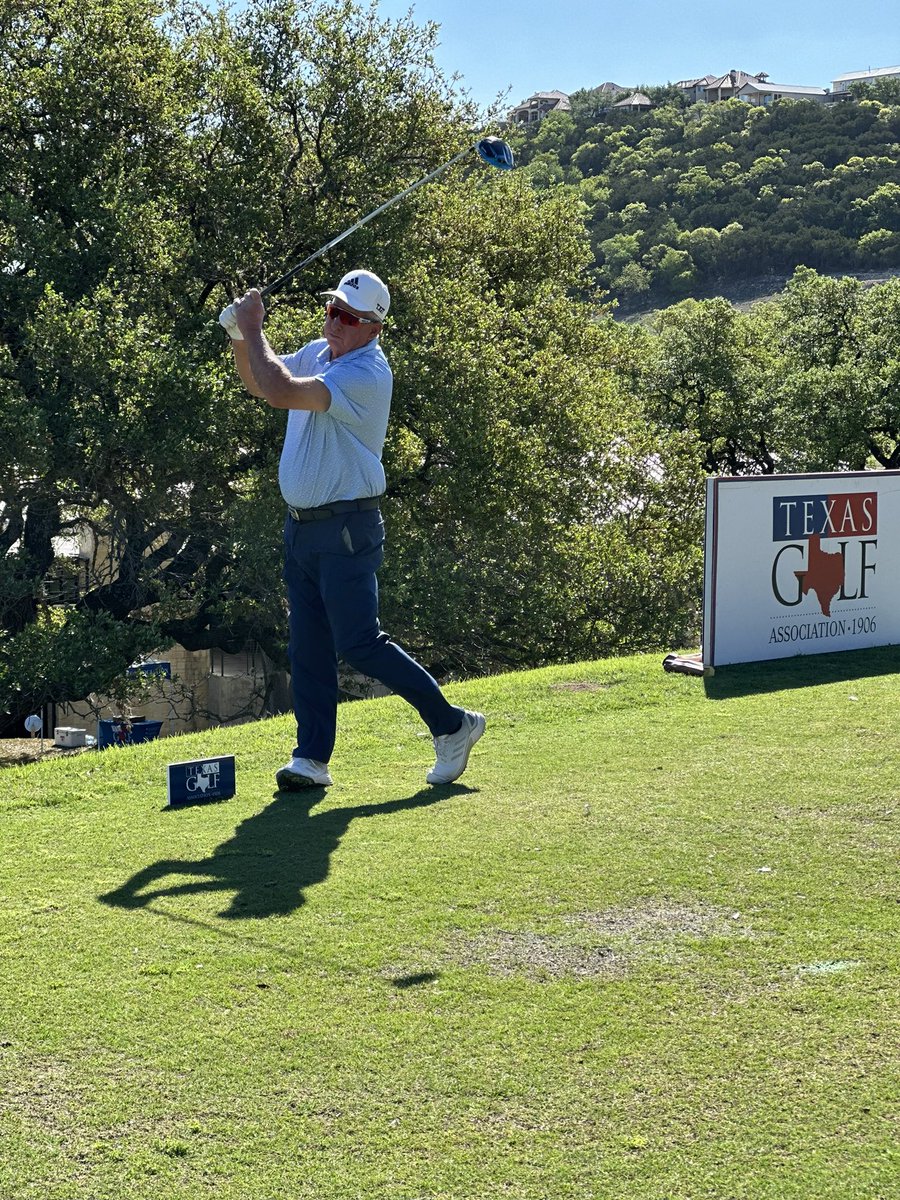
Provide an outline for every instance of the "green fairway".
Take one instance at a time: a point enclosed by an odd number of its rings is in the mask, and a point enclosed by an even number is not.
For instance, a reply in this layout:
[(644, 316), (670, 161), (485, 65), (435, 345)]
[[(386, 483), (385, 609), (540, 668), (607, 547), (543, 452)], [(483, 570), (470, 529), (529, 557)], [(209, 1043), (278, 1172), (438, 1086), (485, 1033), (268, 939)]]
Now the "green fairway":
[[(414, 713), (395, 697), (342, 706), (333, 788), (296, 797), (274, 792), (273, 771), (289, 757), (294, 731), (288, 718), (0, 771), (0, 968), (0, 1199), (73, 1200), (714, 1200), (885, 1200), (896, 1195), (897, 979), (896, 813), (900, 788), (900, 649), (725, 669), (710, 681), (664, 674), (660, 654), (549, 669), (450, 686), (449, 698), (486, 712), (489, 727), (457, 786), (426, 788), (432, 747)], [(238, 796), (226, 802), (165, 811), (164, 764), (214, 753), (237, 755)]]

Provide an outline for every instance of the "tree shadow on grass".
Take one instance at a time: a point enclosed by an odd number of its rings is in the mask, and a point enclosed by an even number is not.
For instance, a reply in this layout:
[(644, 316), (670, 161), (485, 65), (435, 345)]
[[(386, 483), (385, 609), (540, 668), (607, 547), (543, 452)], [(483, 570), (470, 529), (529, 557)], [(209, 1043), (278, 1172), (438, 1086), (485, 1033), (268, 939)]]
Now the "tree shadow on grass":
[(224, 918), (247, 919), (290, 914), (305, 903), (305, 891), (328, 878), (332, 855), (353, 821), (361, 818), (376, 817), (434, 804), (451, 796), (472, 793), (475, 789), (456, 784), (421, 789), (410, 797), (380, 803), (325, 810), (314, 815), (309, 811), (324, 795), (324, 788), (312, 788), (302, 793), (279, 792), (263, 811), (239, 823), (233, 836), (214, 849), (207, 858), (195, 860), (163, 859), (140, 870), (121, 886), (98, 897), (106, 905), (130, 909), (146, 907), (160, 897), (222, 892), (233, 892), (229, 906), (218, 915)]
[(841, 682), (850, 682), (864, 678), (900, 672), (900, 646), (886, 646), (857, 651), (849, 651), (819, 655), (806, 655), (756, 663), (728, 665), (717, 669), (715, 675), (704, 679), (704, 688), (708, 699), (723, 700), (743, 696)]

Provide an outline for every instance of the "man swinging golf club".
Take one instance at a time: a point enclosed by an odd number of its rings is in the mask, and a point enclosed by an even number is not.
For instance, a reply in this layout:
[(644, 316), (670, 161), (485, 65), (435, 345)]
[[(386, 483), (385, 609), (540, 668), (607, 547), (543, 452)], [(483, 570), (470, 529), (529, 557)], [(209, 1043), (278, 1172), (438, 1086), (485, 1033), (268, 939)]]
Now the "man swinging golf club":
[(486, 729), (484, 715), (449, 704), (432, 676), (379, 628), (377, 571), (383, 559), (384, 529), (378, 505), (386, 487), (381, 455), (387, 427), (393, 376), (378, 339), (391, 302), (387, 286), (368, 270), (352, 270), (326, 296), (323, 337), (286, 356), (276, 356), (262, 331), (265, 310), (261, 294), (254, 288), (222, 313), (221, 321), (230, 334), (237, 371), (247, 390), (274, 408), (289, 410), (278, 483), (287, 506), (284, 573), (290, 610), (289, 651), (298, 740), (290, 762), (275, 774), (282, 791), (332, 785), (328, 764), (335, 744), (339, 658), (404, 698), (420, 713), (434, 740), (436, 761), (425, 777), (429, 784), (450, 784), (465, 771), (471, 749)]

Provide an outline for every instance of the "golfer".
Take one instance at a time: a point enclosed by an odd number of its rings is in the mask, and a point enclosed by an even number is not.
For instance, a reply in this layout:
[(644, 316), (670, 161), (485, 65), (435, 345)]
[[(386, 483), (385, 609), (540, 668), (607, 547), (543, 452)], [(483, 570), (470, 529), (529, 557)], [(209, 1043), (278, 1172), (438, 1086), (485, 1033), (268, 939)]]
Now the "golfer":
[(387, 686), (416, 708), (433, 736), (437, 762), (425, 777), (429, 784), (448, 784), (464, 773), (472, 747), (485, 731), (485, 716), (449, 704), (435, 680), (379, 627), (377, 571), (383, 560), (384, 528), (379, 506), (386, 486), (381, 458), (392, 394), (392, 374), (378, 339), (391, 302), (387, 286), (371, 271), (353, 270), (326, 296), (323, 337), (282, 358), (274, 353), (262, 331), (265, 310), (260, 292), (251, 289), (221, 317), (230, 334), (237, 371), (248, 391), (275, 408), (289, 410), (278, 481), (286, 504), (284, 579), (287, 585), (290, 627), (289, 651), (298, 740), (290, 762), (275, 774), (282, 791), (333, 784), (328, 765), (335, 745), (338, 692), (338, 659)]

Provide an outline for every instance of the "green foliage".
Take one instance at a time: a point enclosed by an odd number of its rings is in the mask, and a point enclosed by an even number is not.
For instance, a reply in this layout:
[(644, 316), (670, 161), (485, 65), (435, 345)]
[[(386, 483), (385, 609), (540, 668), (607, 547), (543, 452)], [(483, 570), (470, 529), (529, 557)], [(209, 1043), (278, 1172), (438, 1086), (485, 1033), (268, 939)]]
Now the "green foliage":
[[(257, 0), (239, 13), (161, 0), (53, 0), (39, 10), (8, 4), (0, 19), (0, 418), (12, 452), (0, 476), (0, 622), (4, 651), (3, 706), (16, 713), (38, 701), (99, 690), (153, 637), (192, 648), (236, 650), (251, 639), (284, 664), (285, 615), (279, 576), (281, 505), (275, 481), (284, 417), (242, 393), (215, 314), (237, 292), (274, 276), (469, 142), (475, 115), (433, 66), (434, 28), (387, 20), (350, 0)], [(508, 176), (463, 165), (358, 232), (281, 296), (267, 326), (274, 346), (287, 352), (321, 331), (318, 292), (352, 265), (365, 262), (390, 281), (394, 302), (385, 341), (397, 381), (387, 460), (391, 549), (384, 577), (385, 624), (434, 663), (460, 672), (547, 661), (653, 643), (691, 624), (693, 580), (668, 580), (655, 564), (670, 534), (666, 507), (695, 492), (698, 467), (659, 446), (630, 391), (622, 334), (610, 321), (596, 322), (585, 215), (604, 218), (613, 192), (584, 182), (572, 158), (577, 121), (564, 113), (541, 124), (527, 170)], [(84, 594), (64, 607), (45, 588), (64, 537), (91, 547)], [(640, 290), (646, 269), (636, 262), (649, 202), (640, 198), (626, 212), (628, 252), (619, 257), (626, 286)], [(651, 458), (666, 474), (672, 498), (646, 497), (639, 479)], [(673, 247), (673, 276), (685, 275), (687, 252)], [(92, 649), (76, 664), (68, 648), (83, 642)]]
[(850, 84), (849, 89), (852, 95), (860, 101), (873, 100), (885, 105), (900, 105), (900, 78), (894, 77), (887, 77), (867, 82), (858, 81)]
[[(602, 279), (625, 301), (646, 290), (633, 269), (624, 274), (626, 262), (608, 261), (605, 248), (625, 229), (632, 230), (634, 205), (641, 205), (642, 252), (628, 258), (648, 274), (650, 295), (659, 302), (675, 299), (726, 277), (731, 279), (768, 272), (789, 272), (801, 264), (820, 270), (900, 265), (900, 244), (878, 232), (899, 233), (896, 189), (900, 147), (900, 106), (888, 98), (900, 81), (885, 80), (878, 98), (828, 106), (799, 101), (781, 101), (765, 109), (734, 100), (681, 107), (679, 99), (660, 92), (655, 109), (642, 115), (580, 103), (539, 142), (540, 130), (523, 133), (519, 156), (526, 165), (541, 152), (540, 180), (552, 180), (551, 150), (582, 189), (589, 179), (605, 199), (588, 213), (588, 225)], [(659, 246), (688, 252), (692, 262), (679, 264)], [(692, 239), (700, 230), (729, 235), (727, 243), (705, 233), (700, 246)]]
[(768, 410), (760, 378), (764, 353), (749, 322), (724, 300), (688, 301), (657, 314), (647, 346), (645, 385), (649, 410), (656, 418), (674, 430), (691, 429), (703, 451), (703, 466), (708, 473), (736, 475), (774, 469), (768, 442)]
[(642, 239), (639, 234), (625, 233), (619, 233), (601, 243), (599, 248), (602, 264), (602, 277), (610, 283), (614, 284), (626, 266), (634, 263), (639, 258)]
[(45, 608), (34, 621), (13, 637), (0, 636), (0, 707), (38, 713), (46, 703), (81, 699), (93, 691), (116, 696), (133, 689), (125, 677), (124, 666), (158, 645), (159, 631), (151, 626), (117, 621), (106, 614)]
[(708, 473), (741, 474), (898, 468), (900, 460), (900, 280), (865, 289), (855, 278), (831, 279), (800, 267), (782, 296), (743, 315), (723, 300), (687, 301), (658, 313), (650, 329), (639, 333), (640, 390), (647, 398), (649, 414), (666, 428), (691, 431)]
[[(238, 647), (252, 637), (283, 661), (283, 615), (277, 586), (281, 508), (274, 482), (282, 420), (236, 388), (215, 313), (235, 292), (266, 277), (326, 238), (457, 145), (466, 112), (432, 68), (432, 35), (405, 19), (390, 24), (345, 0), (259, 0), (231, 21), (220, 9), (142, 0), (54, 0), (38, 9), (13, 2), (0, 15), (0, 343), (0, 427), (9, 450), (0, 477), (0, 546), (4, 583), (0, 626), (5, 632), (7, 705), (20, 710), (36, 675), (24, 651), (30, 631), (42, 628), (42, 662), (67, 660), (64, 640), (101, 616), (139, 628), (151, 621), (161, 637), (193, 649)], [(75, 608), (48, 617), (43, 585), (63, 535), (94, 547), (85, 593)], [(283, 326), (307, 325), (317, 302), (296, 293), (279, 314)], [(388, 243), (404, 226), (400, 216), (380, 227)], [(98, 654), (94, 689), (108, 677), (104, 658)], [(60, 698), (70, 685), (45, 668)], [(359, 240), (352, 254), (371, 252), (372, 241)], [(331, 280), (310, 278), (310, 293)], [(127, 637), (110, 652), (126, 655)], [(82, 688), (88, 676), (69, 672)]]
[[(588, 653), (609, 653), (615, 646), (655, 644), (664, 621), (653, 624), (629, 603), (635, 587), (631, 564), (612, 549), (627, 523), (635, 554), (657, 563), (665, 519), (643, 504), (642, 464), (659, 449), (631, 397), (621, 363), (625, 333), (611, 321), (591, 321), (586, 306), (572, 300), (565, 284), (576, 285), (589, 255), (577, 195), (565, 188), (545, 197), (534, 192), (523, 173), (493, 180), (490, 201), (480, 180), (439, 189), (420, 202), (417, 238), (403, 272), (396, 320), (405, 337), (387, 342), (395, 377), (394, 411), (387, 450), (389, 553), (383, 575), (384, 620), (440, 671), (553, 661)], [(668, 611), (670, 624), (683, 629), (693, 581), (685, 578), (660, 601), (650, 600), (665, 585), (647, 571), (646, 605)], [(693, 486), (697, 475), (673, 460), (670, 479), (673, 503)]]
[(768, 387), (781, 415), (786, 435), (784, 454), (788, 470), (861, 469), (872, 466), (900, 467), (900, 393), (897, 386), (900, 375), (900, 282), (894, 280), (867, 290), (856, 280), (822, 278), (805, 269), (800, 269), (779, 301), (753, 315), (773, 349)]

